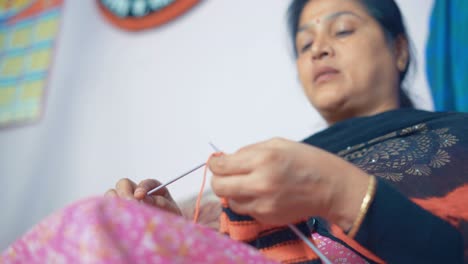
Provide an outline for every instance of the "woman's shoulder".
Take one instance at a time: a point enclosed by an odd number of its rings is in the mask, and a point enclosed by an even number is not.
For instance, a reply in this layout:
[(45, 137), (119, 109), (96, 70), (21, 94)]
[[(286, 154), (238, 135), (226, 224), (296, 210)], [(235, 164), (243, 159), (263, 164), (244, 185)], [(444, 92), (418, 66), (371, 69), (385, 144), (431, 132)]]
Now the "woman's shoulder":
[(357, 144), (399, 131), (415, 129), (419, 130), (420, 125), (434, 129), (439, 128), (451, 128), (464, 130), (468, 128), (468, 113), (454, 112), (439, 112), (408, 108), (388, 111), (371, 116), (351, 118), (337, 123), (327, 128), (304, 139), (303, 142), (309, 144), (334, 152), (340, 151), (349, 146), (353, 146)]

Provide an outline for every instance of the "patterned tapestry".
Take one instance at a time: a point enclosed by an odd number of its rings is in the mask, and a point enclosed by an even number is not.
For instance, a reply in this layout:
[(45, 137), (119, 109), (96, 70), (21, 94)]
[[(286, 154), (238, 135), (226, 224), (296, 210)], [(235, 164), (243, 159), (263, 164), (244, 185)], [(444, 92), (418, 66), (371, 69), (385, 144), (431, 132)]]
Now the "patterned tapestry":
[(0, 4), (0, 128), (4, 128), (36, 121), (41, 117), (43, 110), (48, 77), (52, 63), (55, 42), (59, 29), (60, 16), (63, 0), (2, 0)]

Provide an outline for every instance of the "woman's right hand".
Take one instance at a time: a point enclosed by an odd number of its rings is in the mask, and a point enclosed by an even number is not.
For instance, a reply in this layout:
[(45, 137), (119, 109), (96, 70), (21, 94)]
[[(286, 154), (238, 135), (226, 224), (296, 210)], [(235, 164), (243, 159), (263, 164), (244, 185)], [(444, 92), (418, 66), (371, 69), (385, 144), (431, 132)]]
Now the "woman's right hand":
[(147, 179), (142, 181), (138, 184), (127, 178), (124, 178), (117, 181), (115, 189), (111, 189), (106, 192), (105, 196), (115, 197), (119, 197), (130, 200), (141, 201), (147, 204), (164, 210), (173, 213), (177, 215), (182, 215), (181, 211), (171, 196), (169, 192), (165, 187), (150, 195), (146, 195), (149, 191), (161, 185), (159, 181), (152, 179)]

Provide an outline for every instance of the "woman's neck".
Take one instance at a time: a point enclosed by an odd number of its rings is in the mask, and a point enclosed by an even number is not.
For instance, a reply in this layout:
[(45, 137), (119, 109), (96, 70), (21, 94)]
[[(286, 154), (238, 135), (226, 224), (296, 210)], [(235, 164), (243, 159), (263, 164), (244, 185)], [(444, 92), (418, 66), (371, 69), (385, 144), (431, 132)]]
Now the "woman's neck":
[(347, 119), (358, 117), (372, 116), (375, 115), (400, 108), (399, 102), (393, 102), (389, 101), (385, 103), (377, 105), (377, 106), (372, 108), (358, 109), (348, 109), (341, 111), (336, 111), (332, 113), (321, 113), (322, 117), (326, 120), (327, 124), (330, 126), (338, 122), (343, 121)]

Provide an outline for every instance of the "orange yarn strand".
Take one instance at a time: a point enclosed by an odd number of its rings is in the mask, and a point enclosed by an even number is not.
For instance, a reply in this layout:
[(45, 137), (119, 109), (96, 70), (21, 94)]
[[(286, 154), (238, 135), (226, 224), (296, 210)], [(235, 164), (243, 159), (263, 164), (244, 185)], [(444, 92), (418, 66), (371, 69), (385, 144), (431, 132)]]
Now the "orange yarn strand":
[[(196, 201), (195, 209), (193, 222), (197, 224), (198, 220), (200, 214), (201, 200), (203, 193), (206, 181), (208, 168), (208, 165), (206, 165), (204, 169), (203, 178), (202, 184)], [(222, 153), (218, 152), (211, 154), (206, 163), (207, 164), (212, 157), (216, 157), (222, 155)]]

